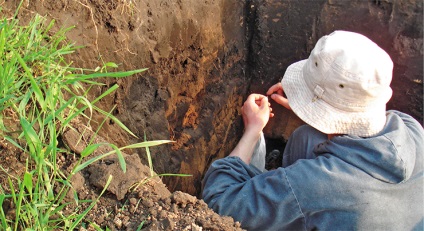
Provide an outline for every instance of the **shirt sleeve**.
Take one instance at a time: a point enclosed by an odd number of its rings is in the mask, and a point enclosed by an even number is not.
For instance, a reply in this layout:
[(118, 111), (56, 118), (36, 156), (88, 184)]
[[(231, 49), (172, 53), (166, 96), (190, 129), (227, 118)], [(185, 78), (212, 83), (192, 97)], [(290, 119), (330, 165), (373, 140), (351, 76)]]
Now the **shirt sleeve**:
[(241, 223), (242, 227), (249, 230), (262, 230), (301, 229), (305, 229), (304, 217), (286, 175), (284, 168), (262, 173), (257, 169), (244, 163), (239, 157), (227, 157), (213, 162), (204, 177), (202, 194), (205, 202), (215, 211), (221, 215), (227, 215), (232, 217)]

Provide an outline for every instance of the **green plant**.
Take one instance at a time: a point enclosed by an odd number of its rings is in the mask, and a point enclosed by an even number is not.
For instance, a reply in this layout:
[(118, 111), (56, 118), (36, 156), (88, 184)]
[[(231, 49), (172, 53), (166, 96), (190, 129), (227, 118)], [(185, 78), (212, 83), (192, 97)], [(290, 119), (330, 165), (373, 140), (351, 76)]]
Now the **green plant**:
[[(88, 159), (93, 152), (101, 144), (90, 144), (83, 150), (76, 166), (70, 174), (66, 174), (60, 170), (56, 161), (58, 153), (69, 153), (66, 149), (59, 145), (59, 137), (66, 128), (72, 126), (70, 122), (79, 117), (84, 117), (90, 122), (93, 111), (97, 111), (112, 120), (131, 135), (135, 136), (130, 130), (109, 112), (104, 111), (94, 104), (118, 88), (115, 84), (93, 100), (88, 100), (88, 95), (92, 86), (102, 85), (98, 78), (118, 78), (130, 76), (147, 70), (145, 69), (121, 72), (108, 72), (108, 69), (118, 66), (113, 63), (105, 63), (103, 67), (92, 70), (71, 67), (64, 57), (79, 48), (66, 42), (66, 33), (73, 28), (68, 28), (53, 32), (54, 21), (49, 22), (43, 17), (36, 15), (27, 26), (21, 26), (16, 18), (0, 20), (0, 136), (28, 155), (24, 176), (15, 176), (9, 175), (8, 181), (9, 189), (0, 187), (0, 208), (6, 200), (11, 200), (15, 206), (15, 214), (13, 218), (7, 217), (2, 208), (0, 214), (1, 230), (54, 230), (59, 228), (72, 230), (77, 227), (98, 199), (83, 201), (74, 196), (76, 205), (89, 204), (85, 209), (78, 207), (72, 212), (66, 214), (62, 211), (70, 202), (64, 203), (64, 197), (71, 188), (70, 179), (72, 175), (94, 162), (106, 156), (114, 154), (118, 155), (122, 169), (125, 171), (126, 165), (121, 153), (122, 149), (146, 147), (163, 144), (171, 141), (153, 141), (130, 145), (122, 148), (109, 144), (114, 150), (106, 154)], [(99, 197), (104, 193), (105, 187)]]

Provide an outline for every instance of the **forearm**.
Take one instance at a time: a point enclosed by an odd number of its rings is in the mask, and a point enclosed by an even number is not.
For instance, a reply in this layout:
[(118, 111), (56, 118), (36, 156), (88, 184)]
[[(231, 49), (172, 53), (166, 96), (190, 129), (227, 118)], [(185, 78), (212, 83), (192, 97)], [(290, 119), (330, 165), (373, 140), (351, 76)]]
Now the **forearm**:
[[(237, 221), (241, 222), (243, 228), (249, 230), (278, 230), (282, 227), (290, 227), (290, 223), (302, 218), (302, 213), (296, 208), (299, 208), (295, 197), (286, 176), (285, 170), (281, 168), (277, 171), (271, 171), (263, 173), (247, 164), (237, 157), (228, 157), (214, 161), (206, 173), (203, 182), (203, 188), (202, 195), (205, 202), (216, 212), (222, 215), (231, 216)], [(289, 208), (294, 208), (295, 210)]]
[(244, 163), (249, 164), (251, 160), (254, 149), (256, 144), (260, 138), (262, 130), (265, 126), (272, 115), (270, 105), (267, 97), (259, 94), (251, 94), (244, 103), (242, 107), (242, 112), (243, 120), (245, 128), (245, 132), (240, 140), (229, 156), (239, 157)]
[(246, 130), (242, 137), (236, 146), (233, 150), (229, 155), (230, 156), (236, 156), (240, 158), (241, 160), (247, 164), (250, 164), (251, 158), (256, 144), (260, 138), (261, 131), (251, 130)]

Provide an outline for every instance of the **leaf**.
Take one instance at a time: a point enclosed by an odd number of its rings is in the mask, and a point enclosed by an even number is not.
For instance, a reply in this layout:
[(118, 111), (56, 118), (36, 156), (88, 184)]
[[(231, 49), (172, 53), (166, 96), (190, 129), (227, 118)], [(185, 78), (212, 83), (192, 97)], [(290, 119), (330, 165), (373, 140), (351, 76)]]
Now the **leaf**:
[(115, 123), (125, 131), (131, 135), (136, 138), (139, 138), (126, 126), (117, 118), (111, 114), (107, 112), (106, 112), (99, 108), (95, 106), (93, 106), (94, 109), (104, 115), (110, 118)]
[(62, 123), (67, 124), (71, 121), (71, 120), (77, 116), (82, 114), (82, 113), (85, 109), (90, 108), (90, 112), (92, 110), (91, 108), (93, 107), (95, 103), (104, 97), (108, 95), (119, 87), (116, 83), (115, 85), (110, 88), (105, 92), (103, 93), (98, 97), (91, 102), (87, 103), (86, 106), (85, 106), (81, 108), (77, 111), (71, 115), (67, 117), (67, 119)]
[[(30, 123), (23, 117), (22, 118), (21, 116), (20, 121), (23, 131), (24, 135), (26, 140), (29, 145), (30, 150), (30, 154), (34, 156), (32, 157), (36, 157), (37, 153), (40, 153), (41, 151), (41, 142), (38, 135), (37, 134)], [(37, 159), (39, 158), (34, 158)]]
[(131, 71), (119, 72), (112, 72), (100, 73), (82, 74), (84, 75), (78, 74), (73, 74), (79, 79), (82, 81), (83, 80), (91, 79), (95, 78), (108, 77), (120, 78), (125, 77), (136, 74), (142, 72), (146, 71), (149, 68), (143, 68), (145, 69), (140, 69)]
[(137, 228), (137, 230), (135, 231), (140, 231), (142, 229), (145, 222), (145, 220), (143, 220)]
[(142, 148), (156, 146), (163, 144), (170, 143), (174, 142), (175, 141), (165, 140), (158, 140), (154, 141), (147, 141), (139, 143), (129, 145), (122, 148), (120, 149), (127, 149)]
[[(146, 153), (148, 161), (150, 172), (150, 176), (153, 176), (154, 174), (153, 165), (151, 156), (149, 148), (149, 146), (146, 146)], [(144, 131), (144, 141), (147, 142), (146, 134)]]
[[(7, 227), (6, 217), (3, 209), (0, 209), (0, 216), (1, 224), (2, 226), (0, 227)], [(0, 208), (3, 208), (3, 203), (6, 196), (4, 195), (6, 194), (0, 194)]]
[(98, 148), (103, 145), (107, 145), (107, 143), (99, 143), (95, 144), (92, 144), (86, 147), (81, 153), (81, 157), (83, 157), (83, 158), (91, 154)]
[(90, 222), (90, 226), (92, 227), (97, 231), (103, 231), (103, 229), (101, 229), (101, 227), (95, 223), (94, 222)]
[(118, 65), (113, 62), (108, 62), (104, 64), (107, 68), (108, 67), (118, 68)]
[(115, 150), (112, 151), (107, 153), (99, 156), (94, 157), (81, 164), (76, 166), (72, 172), (72, 174), (74, 174), (80, 171), (85, 168), (89, 165), (101, 159), (114, 153), (115, 153)]
[(14, 141), (11, 137), (8, 136), (5, 136), (4, 139), (5, 139), (9, 142), (13, 144), (15, 146), (23, 151), (25, 150), (16, 142), (15, 143), (15, 139)]
[(122, 153), (118, 147), (117, 146), (113, 144), (109, 144), (116, 152), (120, 166), (124, 173), (126, 173), (126, 163)]
[(34, 78), (32, 73), (28, 66), (27, 66), (25, 62), (19, 54), (12, 48), (12, 53), (17, 59), (20, 64), (25, 71), (26, 75), (29, 79), (31, 84), (31, 87), (34, 93), (36, 98), (40, 105), (43, 110), (46, 108), (45, 100), (44, 99), (43, 94)]
[(32, 192), (33, 186), (32, 177), (33, 177), (31, 173), (27, 172), (25, 172), (24, 176), (24, 180), (23, 182), (25, 187), (30, 195), (31, 199), (32, 197)]

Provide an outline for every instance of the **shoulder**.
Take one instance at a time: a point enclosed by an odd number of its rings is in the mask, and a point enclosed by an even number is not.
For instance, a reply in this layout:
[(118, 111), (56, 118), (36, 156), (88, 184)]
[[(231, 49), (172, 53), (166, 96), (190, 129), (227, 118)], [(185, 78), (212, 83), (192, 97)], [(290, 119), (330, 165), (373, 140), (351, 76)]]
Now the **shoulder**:
[(414, 118), (410, 115), (396, 110), (388, 110), (386, 113), (387, 118), (393, 117), (394, 116), (399, 118), (405, 122), (405, 123), (409, 123), (422, 128), (421, 124)]
[(405, 113), (398, 111), (394, 110), (390, 110), (386, 112), (387, 122), (386, 126), (392, 126), (394, 125), (399, 126), (399, 124), (404, 124), (408, 129), (411, 134), (411, 135), (416, 136), (424, 137), (424, 130), (422, 126), (416, 119), (409, 115)]

